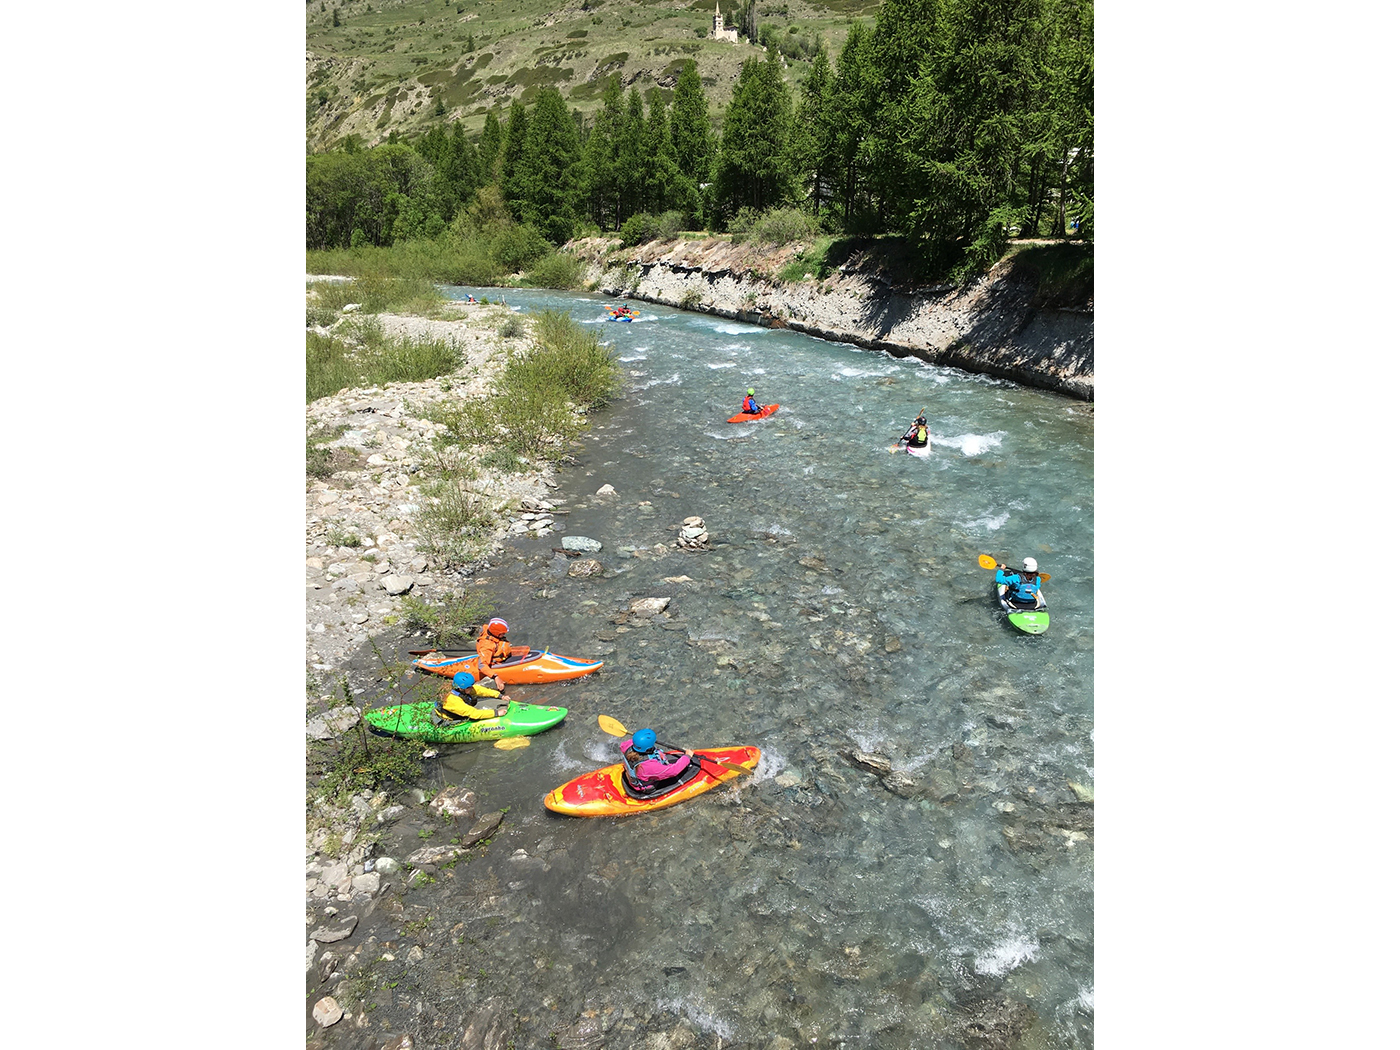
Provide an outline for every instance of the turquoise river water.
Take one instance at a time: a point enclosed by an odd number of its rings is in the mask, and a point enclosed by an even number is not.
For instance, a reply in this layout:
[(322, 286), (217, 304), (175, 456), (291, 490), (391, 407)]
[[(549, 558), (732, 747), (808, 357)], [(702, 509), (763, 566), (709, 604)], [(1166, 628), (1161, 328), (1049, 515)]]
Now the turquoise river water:
[[(616, 346), (628, 390), (597, 417), (555, 495), (568, 513), (549, 537), (520, 539), (481, 574), (518, 641), (607, 662), (600, 672), (575, 682), (514, 688), (516, 699), (569, 706), (567, 722), (513, 751), (461, 745), (426, 764), (424, 789), (465, 781), (481, 794), (481, 809), (510, 807), (506, 824), (486, 852), (404, 895), (401, 914), (365, 923), (396, 955), (397, 979), (371, 1029), (413, 1030), (418, 1046), (452, 1045), (490, 1003), (517, 1047), (1091, 1047), (1093, 1043), (1093, 407), (1051, 393), (799, 335), (641, 303), (634, 324), (607, 322), (603, 296), (511, 290), (513, 307), (563, 309)], [(574, 819), (546, 812), (540, 800), (549, 788), (617, 758), (616, 741), (597, 728), (600, 713), (687, 747), (750, 743), (764, 750), (758, 772), (671, 809), (620, 819)], [(1049, 575), (1050, 631), (1039, 638), (1018, 634), (996, 608), (980, 552), (1015, 565), (1029, 553)], [(556, 548), (564, 534), (599, 539), (604, 578), (573, 579)], [(925, 460), (889, 449), (921, 407), (931, 422), (933, 453)], [(714, 550), (691, 554), (674, 544), (684, 517), (703, 516)], [(747, 387), (781, 411), (759, 423), (728, 425)], [(649, 596), (671, 599), (659, 618), (627, 616), (631, 601)], [(416, 967), (401, 963), (411, 943), (426, 953)], [(498, 289), (453, 289), (496, 298)]]

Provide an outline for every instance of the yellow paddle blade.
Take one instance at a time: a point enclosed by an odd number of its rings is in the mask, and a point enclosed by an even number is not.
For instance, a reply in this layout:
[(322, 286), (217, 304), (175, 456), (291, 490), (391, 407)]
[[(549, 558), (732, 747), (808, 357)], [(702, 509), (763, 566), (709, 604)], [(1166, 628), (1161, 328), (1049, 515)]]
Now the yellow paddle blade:
[(997, 562), (992, 556), (985, 554), (981, 554), (978, 558), (978, 564), (984, 569), (990, 570), (997, 568)]
[(528, 736), (523, 736), (519, 737), (511, 737), (497, 740), (494, 744), (495, 748), (503, 750), (511, 750), (530, 746), (530, 740)]
[(611, 735), (619, 737), (627, 736), (628, 732), (624, 726), (617, 720), (606, 715), (600, 715), (598, 718), (599, 727), (605, 732)]

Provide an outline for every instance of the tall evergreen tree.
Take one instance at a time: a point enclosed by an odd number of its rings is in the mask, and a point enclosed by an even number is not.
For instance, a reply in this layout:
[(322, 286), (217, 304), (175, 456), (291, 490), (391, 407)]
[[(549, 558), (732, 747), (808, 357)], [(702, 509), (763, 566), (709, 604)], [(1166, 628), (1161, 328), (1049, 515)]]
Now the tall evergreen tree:
[(698, 189), (699, 185), (710, 181), (714, 142), (708, 111), (708, 105), (694, 60), (686, 60), (679, 75), (671, 109), (671, 136), (681, 174)]
[(647, 164), (645, 156), (646, 124), (640, 91), (634, 83), (628, 93), (617, 146), (617, 178), (619, 201), (617, 220), (619, 225), (629, 217), (646, 209)]
[(581, 154), (576, 126), (558, 89), (547, 86), (540, 92), (536, 106), (530, 119), (521, 158), (515, 169), (514, 180), (521, 194), (521, 212), (523, 221), (532, 225), (557, 245), (572, 237), (576, 222), (577, 185)]
[(835, 198), (841, 208), (843, 228), (852, 232), (864, 226), (863, 216), (868, 212), (868, 185), (870, 169), (870, 151), (867, 144), (870, 133), (874, 100), (871, 87), (872, 38), (865, 23), (856, 20), (851, 25), (847, 40), (839, 56), (826, 122), (820, 129), (819, 153), (829, 158), (835, 177)]
[(605, 81), (601, 106), (595, 115), (584, 152), (583, 175), (583, 189), (588, 215), (604, 229), (615, 229), (620, 225), (618, 187), (618, 144), (623, 124), (622, 94), (619, 75), (614, 74)]
[(741, 207), (748, 206), (760, 210), (786, 202), (790, 192), (790, 177), (786, 154), (791, 122), (791, 99), (783, 78), (776, 51), (769, 51), (765, 62), (752, 58), (745, 61), (725, 116), (716, 180), (717, 197), (726, 213), (731, 215)]
[(528, 130), (529, 118), (525, 104), (517, 97), (512, 102), (501, 149), (500, 180), (504, 196), (514, 218), (519, 221), (521, 217), (521, 188), (516, 184), (515, 171), (523, 153), (525, 138)]
[(502, 138), (502, 130), (494, 108), (487, 112), (478, 148), (479, 159), (484, 183), (498, 180), (499, 174), (496, 169)]
[(813, 59), (810, 71), (802, 86), (802, 95), (790, 142), (793, 169), (800, 183), (800, 190), (808, 194), (814, 215), (820, 215), (824, 185), (832, 179), (832, 166), (829, 154), (831, 134), (828, 128), (833, 90), (833, 80), (825, 45), (821, 44)]

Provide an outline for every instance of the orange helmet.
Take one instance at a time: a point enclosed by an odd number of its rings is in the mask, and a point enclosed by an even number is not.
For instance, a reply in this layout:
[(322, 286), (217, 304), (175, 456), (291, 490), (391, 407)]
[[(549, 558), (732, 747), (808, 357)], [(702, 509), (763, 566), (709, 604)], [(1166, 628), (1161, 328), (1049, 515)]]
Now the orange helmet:
[(507, 622), (499, 618), (492, 618), (487, 625), (487, 630), (489, 634), (498, 637), (504, 637), (509, 629)]

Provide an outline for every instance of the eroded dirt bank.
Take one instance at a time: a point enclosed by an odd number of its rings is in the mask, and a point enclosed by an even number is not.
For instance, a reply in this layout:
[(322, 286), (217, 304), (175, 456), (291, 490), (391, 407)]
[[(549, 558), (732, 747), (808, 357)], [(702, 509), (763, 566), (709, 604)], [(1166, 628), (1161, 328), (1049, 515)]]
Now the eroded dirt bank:
[(585, 285), (600, 291), (772, 327), (782, 327), (824, 338), (1008, 379), (1092, 402), (1094, 394), (1093, 296), (1071, 306), (1050, 306), (1040, 302), (1037, 285), (1007, 260), (970, 285), (906, 285), (889, 276), (875, 252), (856, 252), (824, 280), (813, 274), (795, 283), (777, 280), (776, 273), (801, 256), (807, 246), (797, 242), (774, 250), (719, 239), (659, 241), (622, 251), (616, 239), (579, 239), (565, 247), (586, 263)]

